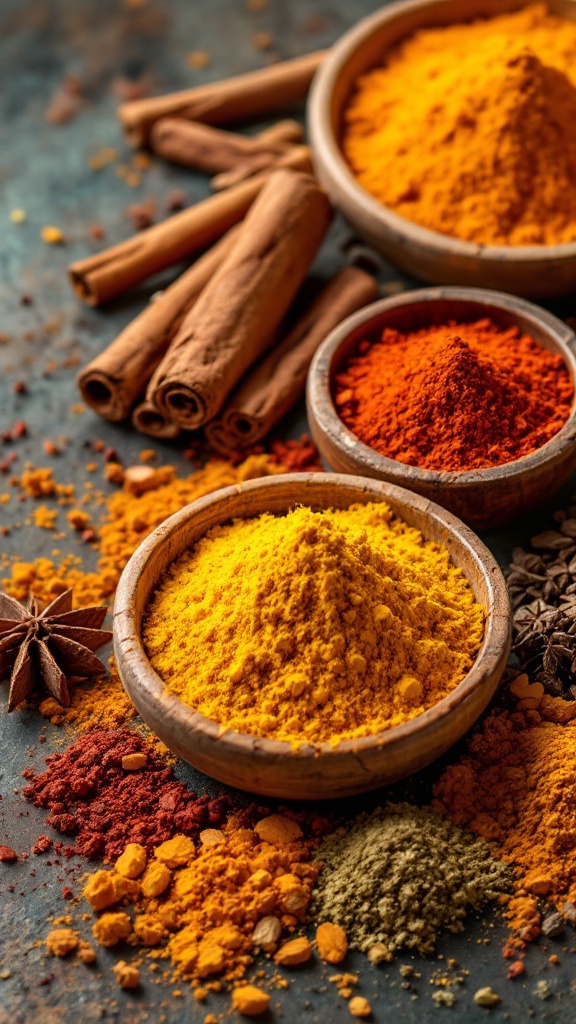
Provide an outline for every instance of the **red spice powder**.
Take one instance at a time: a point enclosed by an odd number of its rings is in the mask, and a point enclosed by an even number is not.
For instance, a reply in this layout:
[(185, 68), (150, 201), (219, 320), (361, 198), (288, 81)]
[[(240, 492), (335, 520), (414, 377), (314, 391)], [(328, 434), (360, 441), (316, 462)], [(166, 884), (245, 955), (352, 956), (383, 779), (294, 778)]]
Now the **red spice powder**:
[[(54, 754), (46, 758), (47, 770), (37, 775), (30, 769), (22, 773), (31, 783), (23, 789), (23, 795), (36, 806), (50, 809), (47, 824), (63, 834), (75, 836), (74, 851), (90, 860), (99, 858), (111, 863), (122, 853), (128, 843), (139, 842), (151, 853), (154, 847), (180, 832), (195, 838), (203, 828), (222, 826), (230, 811), (233, 801), (228, 797), (197, 796), (175, 777), (170, 767), (135, 732), (128, 730), (95, 730), (82, 736), (64, 754)], [(128, 771), (122, 768), (122, 758), (133, 753), (146, 753), (146, 766), (138, 771)]]
[(514, 327), (502, 328), (487, 318), (473, 323), (450, 322), (405, 333), (386, 328), (378, 341), (363, 341), (335, 379), (334, 399), (341, 419), (360, 440), (383, 455), (408, 464), (434, 470), (457, 471), (479, 469), (510, 462), (539, 449), (558, 432), (569, 417), (573, 388), (565, 361)]
[(321, 463), (319, 454), (311, 438), (304, 433), (299, 440), (291, 439), (284, 440), (280, 439), (274, 440), (270, 446), (270, 453), (276, 462), (282, 465), (287, 472), (314, 472), (323, 471), (324, 468)]
[[(233, 812), (235, 828), (252, 828), (256, 822), (271, 813), (270, 808), (235, 792), (219, 796), (197, 795), (175, 777), (171, 768), (136, 732), (128, 729), (109, 730), (96, 729), (84, 734), (62, 754), (53, 754), (46, 758), (47, 770), (38, 775), (30, 768), (21, 773), (30, 782), (21, 792), (36, 806), (50, 810), (46, 823), (62, 834), (75, 837), (74, 846), (66, 849), (65, 855), (78, 854), (89, 860), (100, 859), (110, 863), (115, 861), (129, 843), (141, 843), (150, 855), (154, 848), (176, 834), (190, 835), (195, 841), (203, 829), (221, 827)], [(291, 811), (290, 816), (296, 819), (309, 838), (319, 838), (334, 827), (334, 822), (318, 814)], [(146, 754), (146, 765), (135, 771), (122, 767), (122, 759), (131, 754)], [(40, 835), (32, 852), (39, 853), (49, 848), (50, 839)]]

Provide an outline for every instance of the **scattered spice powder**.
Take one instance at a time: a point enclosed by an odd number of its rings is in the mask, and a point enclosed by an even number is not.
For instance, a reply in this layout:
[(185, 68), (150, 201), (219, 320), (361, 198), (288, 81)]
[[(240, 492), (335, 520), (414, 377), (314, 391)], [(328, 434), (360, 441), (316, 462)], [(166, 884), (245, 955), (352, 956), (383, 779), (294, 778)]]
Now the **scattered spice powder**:
[(258, 736), (270, 736), (295, 744), (329, 742), (369, 735), (413, 718), (451, 692), (472, 665), (483, 635), (483, 614), (462, 571), (453, 566), (447, 549), (423, 539), (421, 533), (393, 515), (384, 502), (319, 513), (302, 506), (284, 516), (265, 515), (214, 528), (170, 567), (159, 584), (144, 617), (142, 633), (150, 661), (168, 688), (186, 703), (227, 728)]
[(46, 226), (41, 229), (41, 237), (45, 244), (53, 245), (58, 244), (62, 244), (64, 241), (64, 236), (62, 231), (58, 228), (54, 226)]
[(566, 722), (554, 721), (562, 707), (576, 716), (576, 704), (545, 696), (539, 701), (537, 710), (518, 711), (494, 710), (472, 736), (467, 754), (457, 763), (448, 767), (435, 788), (435, 799), (455, 823), (470, 829), (490, 843), (495, 854), (519, 869), (514, 895), (506, 908), (510, 927), (523, 941), (536, 937), (540, 929), (539, 898), (544, 897), (562, 910), (564, 903), (576, 901), (576, 718)]
[(33, 515), (34, 525), (38, 528), (53, 530), (56, 528), (57, 516), (58, 515), (57, 510), (51, 509), (44, 505), (42, 505), (33, 510)]
[[(197, 851), (186, 836), (175, 836), (171, 841), (149, 849), (149, 859), (145, 868), (139, 854), (137, 881), (130, 881), (117, 869), (126, 870), (126, 850), (112, 871), (99, 871), (88, 878), (84, 893), (93, 910), (105, 910), (93, 928), (96, 940), (110, 946), (119, 934), (133, 934), (135, 942), (143, 952), (161, 945), (166, 948), (178, 974), (197, 986), (210, 977), (222, 976), (228, 981), (242, 980), (261, 943), (256, 937), (260, 922), (272, 916), (278, 923), (278, 935), (291, 932), (304, 921), (318, 867), (309, 861), (314, 842), (302, 838), (301, 829), (290, 842), (265, 840), (234, 815), (223, 826), (216, 841), (213, 827), (199, 834), (200, 845)], [(110, 911), (109, 907), (136, 903), (133, 919), (124, 911)], [(150, 881), (161, 870), (164, 875), (161, 884), (150, 887)], [(276, 940), (266, 947), (270, 953), (278, 947)], [(301, 938), (286, 944), (304, 943), (309, 947), (308, 940)], [(233, 1005), (241, 999), (233, 994)]]
[[(12, 568), (12, 577), (2, 581), (6, 591), (18, 599), (25, 599), (30, 589), (43, 604), (54, 596), (51, 588), (56, 581), (61, 590), (72, 586), (77, 604), (111, 603), (122, 570), (138, 545), (165, 519), (196, 499), (223, 487), (259, 477), (282, 472), (282, 467), (268, 454), (250, 456), (236, 467), (223, 460), (212, 460), (203, 468), (187, 477), (176, 477), (173, 467), (160, 467), (155, 471), (155, 485), (145, 493), (135, 494), (129, 489), (114, 492), (107, 498), (102, 523), (98, 530), (97, 545), (100, 556), (96, 572), (87, 572), (65, 563), (63, 570), (48, 559), (39, 559), (32, 563), (16, 563)], [(28, 493), (35, 497), (58, 493), (50, 468), (22, 474), (21, 483)], [(26, 564), (26, 572), (19, 578), (18, 564)], [(147, 471), (150, 467), (137, 467)]]
[[(176, 779), (170, 767), (138, 734), (129, 730), (96, 730), (84, 734), (62, 754), (53, 754), (46, 758), (47, 770), (39, 774), (28, 768), (22, 773), (29, 783), (23, 790), (23, 795), (36, 806), (49, 809), (47, 824), (73, 840), (73, 851), (90, 860), (99, 858), (109, 862), (119, 857), (129, 843), (138, 843), (149, 851), (179, 832), (196, 838), (202, 829), (222, 826), (233, 804), (230, 797), (198, 796)], [(122, 768), (122, 758), (135, 754), (146, 754), (146, 764), (136, 772)]]
[(507, 463), (539, 449), (560, 430), (569, 417), (573, 388), (564, 360), (515, 327), (502, 328), (487, 318), (473, 322), (453, 322), (402, 332), (386, 327), (380, 339), (363, 341), (336, 377), (334, 399), (340, 418), (359, 439), (383, 455), (407, 464), (440, 471), (459, 471), (480, 469)]
[(546, 3), (533, 3), (520, 10), (462, 24), (421, 29), (385, 53), (383, 64), (360, 76), (345, 113), (344, 152), (360, 184), (398, 214), (431, 229), (476, 243), (502, 245), (563, 244), (576, 239), (576, 146), (571, 128), (576, 118), (576, 24), (549, 12)]
[(420, 808), (407, 804), (387, 804), (369, 814), (360, 815), (350, 828), (343, 828), (324, 840), (316, 856), (323, 866), (314, 894), (312, 913), (316, 920), (338, 923), (345, 931), (351, 946), (368, 953), (375, 962), (391, 960), (396, 951), (405, 947), (425, 954), (433, 952), (437, 936), (443, 930), (454, 932), (463, 931), (463, 919), (469, 909), (478, 909), (487, 901), (511, 890), (512, 880), (510, 870), (492, 856), (487, 842), (464, 831), (429, 808)]

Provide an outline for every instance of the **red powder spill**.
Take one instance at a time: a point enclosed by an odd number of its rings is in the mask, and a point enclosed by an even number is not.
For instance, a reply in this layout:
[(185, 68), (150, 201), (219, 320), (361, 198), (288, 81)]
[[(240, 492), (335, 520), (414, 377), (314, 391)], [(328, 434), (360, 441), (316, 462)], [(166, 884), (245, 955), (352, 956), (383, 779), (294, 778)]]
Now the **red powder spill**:
[(298, 440), (274, 440), (270, 446), (270, 452), (276, 462), (280, 463), (289, 472), (308, 472), (323, 471), (324, 468), (321, 463), (319, 454), (311, 438), (305, 434)]
[[(47, 824), (62, 834), (75, 836), (74, 851), (90, 860), (98, 858), (111, 862), (121, 854), (129, 842), (141, 843), (150, 854), (154, 847), (180, 832), (195, 838), (203, 828), (222, 826), (233, 806), (230, 797), (198, 796), (175, 778), (171, 768), (135, 733), (129, 730), (95, 730), (82, 736), (64, 754), (54, 754), (46, 758), (47, 770), (37, 775), (30, 768), (21, 774), (31, 782), (21, 792), (36, 806), (50, 809)], [(147, 765), (137, 772), (122, 769), (122, 757), (136, 753), (146, 753)]]
[[(64, 754), (53, 754), (46, 758), (47, 770), (39, 774), (28, 768), (21, 773), (31, 783), (22, 790), (24, 796), (36, 806), (50, 810), (46, 823), (62, 834), (75, 837), (74, 847), (55, 842), (53, 850), (67, 858), (77, 853), (89, 860), (101, 859), (109, 863), (115, 861), (129, 843), (141, 843), (150, 855), (155, 847), (176, 834), (187, 834), (195, 840), (204, 828), (220, 828), (233, 811), (236, 828), (249, 828), (271, 812), (268, 806), (257, 804), (241, 794), (225, 794), (218, 797), (198, 796), (175, 778), (172, 769), (133, 730), (99, 730), (84, 733)], [(309, 838), (319, 838), (334, 828), (334, 822), (319, 814), (289, 810), (289, 815), (296, 819)], [(122, 768), (123, 756), (143, 752), (147, 758), (146, 766), (135, 772)], [(32, 852), (39, 853), (47, 849), (48, 838), (40, 835)]]

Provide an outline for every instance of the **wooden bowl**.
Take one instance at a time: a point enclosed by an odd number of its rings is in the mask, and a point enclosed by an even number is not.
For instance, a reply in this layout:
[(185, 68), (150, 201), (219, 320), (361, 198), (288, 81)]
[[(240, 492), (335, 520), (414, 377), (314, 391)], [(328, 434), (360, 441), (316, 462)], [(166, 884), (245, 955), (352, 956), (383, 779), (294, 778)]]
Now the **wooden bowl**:
[(554, 437), (534, 453), (496, 467), (462, 472), (442, 472), (405, 464), (383, 455), (361, 442), (340, 419), (332, 398), (332, 383), (335, 375), (362, 339), (380, 334), (385, 327), (410, 330), (450, 320), (475, 320), (488, 316), (504, 328), (515, 325), (564, 359), (576, 390), (576, 337), (568, 326), (544, 310), (520, 299), (497, 292), (458, 288), (432, 288), (418, 290), (376, 302), (349, 317), (334, 329), (318, 349), (308, 375), (307, 394), (308, 419), (315, 443), (330, 468), (336, 472), (376, 478), (411, 489), (437, 502), (471, 525), (482, 528), (501, 525), (547, 499), (567, 480), (576, 466), (576, 396), (573, 402), (569, 419)]
[[(171, 750), (206, 774), (228, 784), (255, 793), (289, 799), (336, 798), (380, 787), (419, 770), (439, 756), (469, 729), (490, 700), (503, 673), (510, 647), (510, 610), (504, 578), (493, 556), (468, 528), (444, 510), (416, 494), (375, 481), (328, 474), (292, 474), (260, 479), (220, 490), (189, 505), (165, 521), (139, 547), (124, 570), (117, 592), (114, 614), (114, 648), (122, 683), (143, 719)], [(394, 512), (430, 539), (446, 545), (455, 564), (461, 567), (486, 615), (485, 637), (472, 669), (450, 695), (412, 721), (368, 738), (343, 742), (333, 749), (326, 743), (305, 746), (294, 752), (288, 743), (226, 731), (169, 693), (149, 662), (141, 640), (141, 623), (149, 599), (165, 569), (212, 527), (236, 517), (251, 517), (265, 512), (284, 513), (298, 503), (317, 508), (346, 508), (352, 503), (386, 500)]]
[[(357, 181), (344, 158), (339, 143), (343, 110), (359, 75), (378, 64), (386, 50), (418, 29), (500, 14), (526, 6), (527, 0), (409, 0), (390, 4), (361, 21), (334, 46), (316, 74), (308, 103), (308, 124), (316, 174), (322, 186), (359, 235), (389, 260), (410, 274), (429, 282), (495, 288), (531, 297), (550, 297), (573, 293), (576, 276), (576, 243), (553, 246), (483, 246), (424, 228), (392, 212), (366, 191)], [(571, 0), (549, 0), (548, 7), (553, 12), (576, 21), (576, 4)], [(393, 164), (385, 173), (394, 174)]]

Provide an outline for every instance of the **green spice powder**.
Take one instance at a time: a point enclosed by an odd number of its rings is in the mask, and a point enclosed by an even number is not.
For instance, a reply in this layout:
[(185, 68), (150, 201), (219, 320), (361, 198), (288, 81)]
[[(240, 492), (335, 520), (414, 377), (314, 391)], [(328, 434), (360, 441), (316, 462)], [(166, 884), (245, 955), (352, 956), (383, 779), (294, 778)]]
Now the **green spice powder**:
[(339, 924), (346, 932), (351, 946), (369, 954), (374, 961), (391, 959), (394, 952), (403, 947), (414, 949), (423, 954), (432, 953), (440, 930), (461, 931), (466, 913), (511, 890), (512, 871), (492, 856), (488, 844), (457, 827), (430, 808), (419, 808), (406, 803), (388, 803), (369, 815), (361, 815), (350, 830), (336, 832), (323, 842), (317, 855), (324, 865), (317, 884), (312, 912), (315, 919)]

